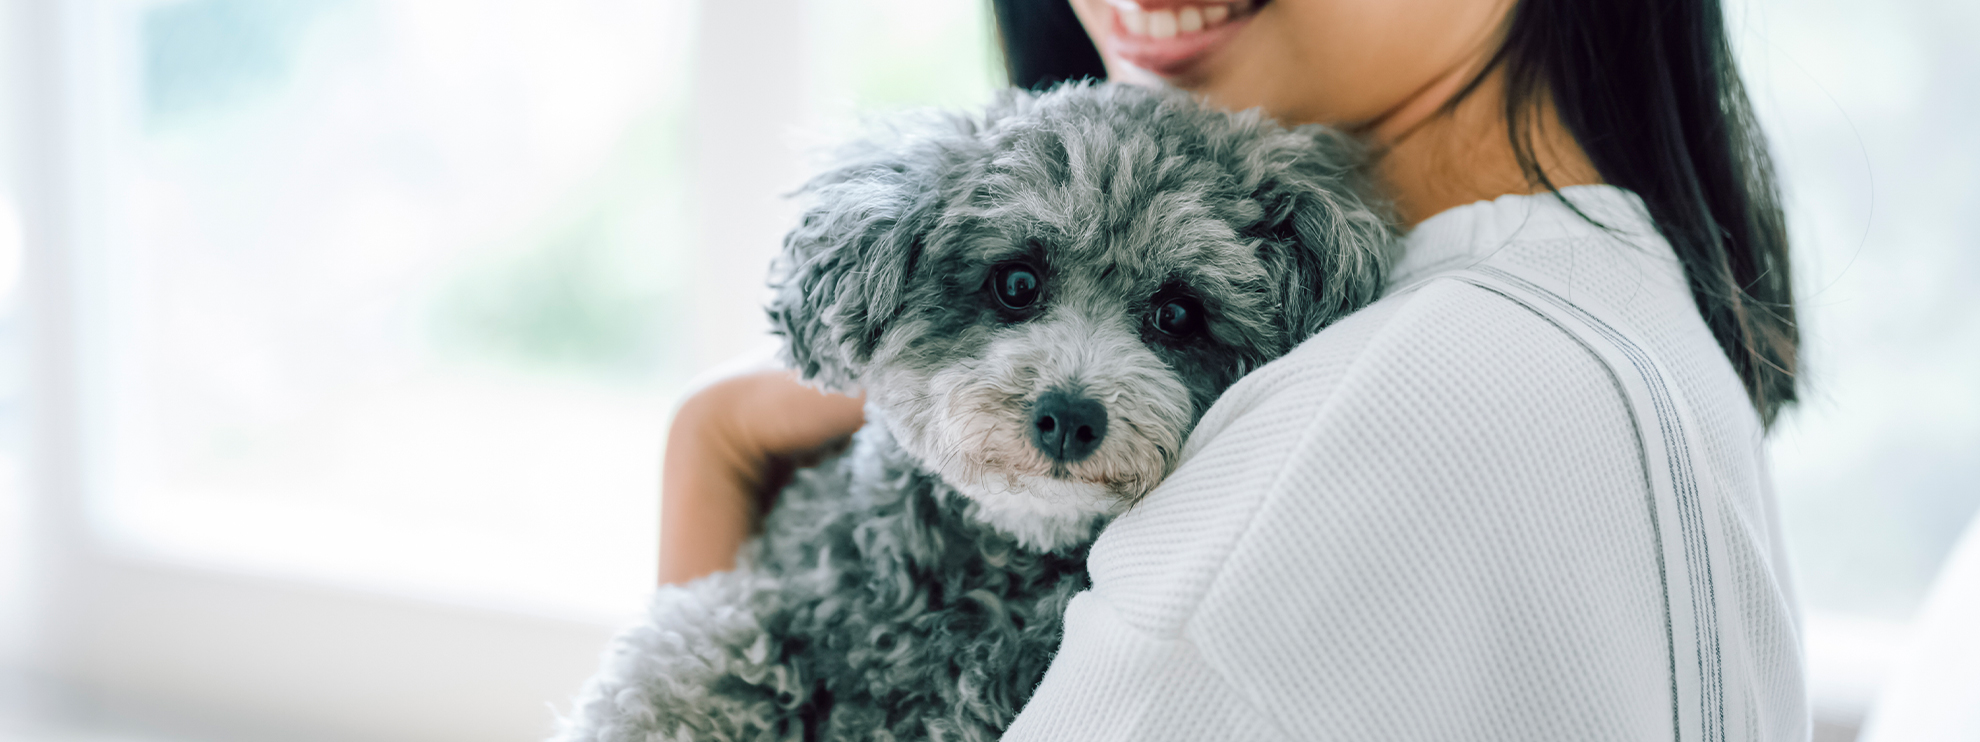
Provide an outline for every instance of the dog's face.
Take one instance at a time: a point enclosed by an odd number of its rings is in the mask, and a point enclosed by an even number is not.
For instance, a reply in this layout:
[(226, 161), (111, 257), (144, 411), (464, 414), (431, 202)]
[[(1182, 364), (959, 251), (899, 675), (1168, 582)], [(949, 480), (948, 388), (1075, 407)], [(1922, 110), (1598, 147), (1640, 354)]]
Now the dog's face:
[(1209, 111), (1180, 95), (1113, 86), (1074, 86), (1037, 96), (1013, 95), (980, 119), (945, 118), (873, 147), (810, 187), (820, 200), (790, 237), (772, 317), (799, 369), (828, 387), (865, 389), (871, 407), (910, 453), (976, 503), (975, 513), (1034, 548), (1051, 549), (1086, 538), (1094, 521), (1141, 498), (1174, 467), (1185, 436), (1208, 406), (1239, 376), (1284, 352), (1328, 322), (1373, 299), (1380, 288), (1387, 227), (1348, 190), (1352, 145), (1323, 129), (1286, 131), (1248, 116)]

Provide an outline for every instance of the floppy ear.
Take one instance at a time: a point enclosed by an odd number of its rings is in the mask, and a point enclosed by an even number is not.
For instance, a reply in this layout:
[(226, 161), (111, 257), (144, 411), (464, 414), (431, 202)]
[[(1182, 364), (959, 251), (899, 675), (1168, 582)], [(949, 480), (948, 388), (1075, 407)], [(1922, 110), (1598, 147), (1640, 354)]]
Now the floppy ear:
[(1318, 126), (1303, 126), (1291, 131), (1288, 137), (1269, 137), (1248, 160), (1262, 170), (1256, 197), (1264, 210), (1263, 220), (1251, 231), (1264, 239), (1260, 252), (1279, 280), (1283, 322), (1289, 345), (1301, 342), (1335, 320), (1377, 299), (1383, 289), (1395, 230), (1381, 209), (1369, 201), (1370, 190), (1356, 170), (1364, 158), (1359, 144), (1338, 131)]
[(787, 237), (771, 278), (775, 294), (767, 309), (775, 333), (785, 338), (784, 359), (808, 380), (833, 391), (856, 392), (861, 377), (890, 322), (900, 313), (920, 248), (920, 237), (929, 231), (939, 210), (934, 157), (925, 147), (897, 146), (891, 151), (869, 144), (847, 162), (809, 182), (799, 191), (816, 199)]

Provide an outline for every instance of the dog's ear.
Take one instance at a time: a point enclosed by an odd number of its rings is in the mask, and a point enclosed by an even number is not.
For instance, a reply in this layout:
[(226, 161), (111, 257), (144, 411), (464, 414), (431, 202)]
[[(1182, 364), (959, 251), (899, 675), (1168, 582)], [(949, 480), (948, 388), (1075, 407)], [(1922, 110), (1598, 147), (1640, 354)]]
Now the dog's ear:
[(932, 140), (887, 142), (875, 137), (841, 151), (839, 164), (806, 184), (799, 192), (815, 200), (787, 236), (773, 272), (774, 297), (767, 308), (774, 332), (785, 339), (784, 359), (808, 381), (833, 391), (856, 392), (863, 374), (889, 325), (901, 311), (922, 242), (941, 210), (937, 179), (944, 149)]
[(1322, 126), (1302, 126), (1281, 137), (1264, 137), (1247, 159), (1259, 184), (1254, 196), (1263, 208), (1263, 219), (1250, 232), (1264, 238), (1259, 251), (1277, 280), (1285, 332), (1291, 345), (1305, 340), (1331, 322), (1377, 299), (1384, 285), (1395, 232), (1383, 209), (1369, 200), (1371, 192), (1358, 170), (1364, 156), (1362, 148), (1346, 135)]

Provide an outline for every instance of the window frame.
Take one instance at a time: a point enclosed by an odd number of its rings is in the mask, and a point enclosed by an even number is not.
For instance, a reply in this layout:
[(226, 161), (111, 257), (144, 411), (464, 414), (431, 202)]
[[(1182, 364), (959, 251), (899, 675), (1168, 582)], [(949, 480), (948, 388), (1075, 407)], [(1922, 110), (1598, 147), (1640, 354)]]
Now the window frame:
[[(15, 180), (27, 240), (22, 300), (29, 339), (24, 494), (28, 501), (28, 615), (19, 657), (2, 657), (97, 717), (143, 719), (200, 734), (270, 733), (283, 738), (537, 740), (553, 730), (552, 708), (566, 709), (618, 627), (598, 617), (566, 615), (531, 606), (414, 594), (194, 559), (143, 547), (106, 532), (91, 506), (111, 489), (119, 363), (112, 263), (117, 252), (113, 205), (120, 101), (131, 102), (136, 0), (4, 0), (16, 78), (13, 149), (21, 154)], [(780, 196), (789, 177), (736, 179), (740, 171), (796, 176), (790, 153), (767, 146), (808, 111), (804, 68), (807, 26), (803, 0), (773, 0), (767, 5), (705, 4), (696, 16), (693, 92), (757, 89), (746, 105), (696, 106), (690, 152), (723, 154), (721, 163), (691, 162), (689, 176), (695, 189), (740, 194), (698, 215), (696, 305), (694, 346), (699, 357), (731, 355), (750, 345), (760, 298), (735, 286), (757, 287), (791, 208)], [(761, 44), (765, 33), (785, 43)]]

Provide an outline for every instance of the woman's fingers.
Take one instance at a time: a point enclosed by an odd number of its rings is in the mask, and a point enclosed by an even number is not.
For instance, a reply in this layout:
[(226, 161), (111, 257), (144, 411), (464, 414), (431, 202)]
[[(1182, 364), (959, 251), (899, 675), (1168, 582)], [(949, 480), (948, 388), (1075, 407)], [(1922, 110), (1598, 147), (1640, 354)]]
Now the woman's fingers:
[(755, 374), (744, 378), (751, 384), (743, 413), (738, 419), (766, 452), (778, 457), (801, 458), (832, 446), (853, 433), (863, 424), (863, 399), (818, 391), (799, 382), (793, 372), (777, 371)]
[(726, 379), (699, 390), (683, 403), (670, 427), (663, 468), (660, 579), (663, 584), (682, 582), (733, 567), (736, 551), (755, 529), (757, 520), (796, 467), (812, 464), (834, 451), (864, 422), (859, 398), (822, 393), (801, 384), (789, 371), (764, 371)]

